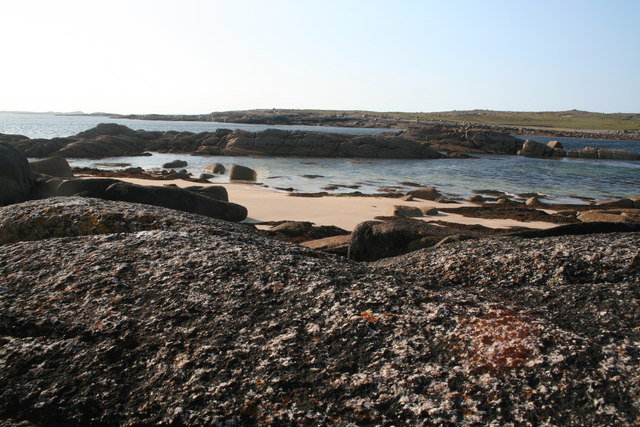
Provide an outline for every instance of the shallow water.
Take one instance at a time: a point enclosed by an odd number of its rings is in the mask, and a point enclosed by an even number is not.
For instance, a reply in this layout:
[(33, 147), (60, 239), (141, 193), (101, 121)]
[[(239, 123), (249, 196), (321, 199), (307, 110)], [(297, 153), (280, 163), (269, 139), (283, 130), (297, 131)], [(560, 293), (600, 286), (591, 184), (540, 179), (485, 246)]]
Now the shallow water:
[[(372, 193), (387, 189), (405, 191), (413, 187), (401, 183), (411, 182), (417, 184), (437, 187), (441, 192), (461, 196), (471, 195), (473, 190), (499, 190), (510, 194), (525, 193), (540, 193), (557, 202), (577, 202), (586, 197), (602, 200), (640, 195), (640, 162), (576, 159), (549, 160), (497, 155), (478, 155), (473, 159), (439, 159), (435, 160), (379, 159), (283, 158), (207, 156), (191, 156), (184, 154), (155, 154), (149, 157), (122, 157), (98, 160), (78, 159), (69, 160), (73, 166), (86, 166), (107, 169), (120, 169), (128, 165), (141, 167), (147, 170), (160, 170), (162, 164), (180, 158), (188, 162), (187, 170), (197, 177), (208, 163), (218, 162), (228, 166), (234, 162), (257, 170), (259, 181), (273, 188), (291, 188), (299, 192), (318, 192), (329, 186), (358, 186), (358, 188), (337, 188), (329, 193), (346, 193), (356, 191)], [(18, 133), (34, 138), (47, 138), (72, 135), (103, 122), (117, 122), (135, 129), (188, 131), (195, 132), (210, 131), (220, 128), (235, 128), (256, 131), (271, 128), (332, 131), (355, 134), (370, 134), (385, 131), (380, 129), (336, 128), (309, 126), (281, 126), (249, 125), (206, 122), (143, 121), (89, 116), (67, 116), (0, 113), (0, 133)], [(640, 152), (640, 141), (627, 141), (522, 136), (543, 142), (560, 140), (566, 149), (578, 149), (588, 146), (623, 149)], [(221, 175), (211, 181), (227, 182), (226, 177)]]
[[(468, 196), (475, 190), (498, 190), (511, 194), (535, 192), (545, 194), (547, 199), (559, 202), (578, 202), (582, 196), (603, 200), (640, 194), (640, 162), (563, 159), (559, 160), (533, 159), (515, 156), (481, 155), (474, 159), (361, 159), (206, 156), (191, 156), (183, 154), (165, 154), (156, 153), (148, 157), (121, 157), (97, 160), (70, 159), (72, 166), (87, 166), (108, 169), (122, 169), (122, 164), (116, 167), (107, 165), (112, 162), (125, 163), (145, 169), (159, 171), (162, 164), (174, 160), (181, 159), (188, 162), (187, 170), (198, 177), (206, 165), (217, 161), (227, 167), (233, 163), (245, 165), (257, 171), (259, 181), (273, 188), (292, 188), (299, 192), (318, 192), (331, 185), (358, 185), (358, 189), (348, 188), (339, 188), (329, 193), (346, 193), (355, 191), (374, 193), (389, 188), (405, 191), (413, 187), (400, 183), (407, 182), (438, 187), (441, 192), (453, 195)], [(226, 175), (211, 179), (215, 182), (228, 182)]]

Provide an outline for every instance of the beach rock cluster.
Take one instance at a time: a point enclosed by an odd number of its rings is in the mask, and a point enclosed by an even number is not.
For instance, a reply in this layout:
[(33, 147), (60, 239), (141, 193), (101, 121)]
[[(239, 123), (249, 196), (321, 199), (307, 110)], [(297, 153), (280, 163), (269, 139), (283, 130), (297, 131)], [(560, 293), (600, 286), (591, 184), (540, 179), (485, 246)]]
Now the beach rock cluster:
[(188, 132), (135, 131), (124, 126), (115, 124), (101, 124), (94, 128), (67, 138), (55, 138), (50, 140), (34, 139), (12, 135), (0, 135), (0, 140), (15, 147), (29, 157), (43, 157), (60, 156), (68, 158), (95, 158), (143, 155), (148, 151), (192, 153), (200, 155), (252, 155), (285, 156), (400, 158), (441, 158), (441, 154), (426, 145), (392, 133), (364, 136), (357, 136), (322, 132), (275, 130), (271, 129), (260, 132), (250, 132), (239, 130), (220, 129), (214, 132), (204, 132), (196, 134)]
[(227, 190), (219, 186), (206, 187), (193, 186), (188, 189), (182, 189), (175, 187), (162, 187), (137, 185), (114, 179), (93, 178), (87, 179), (73, 179), (69, 166), (64, 158), (56, 157), (32, 163), (34, 169), (44, 173), (34, 173), (31, 166), (23, 154), (9, 146), (0, 143), (0, 206), (32, 199), (45, 199), (58, 196), (80, 196), (132, 202), (164, 207), (236, 222), (244, 220), (248, 215), (245, 207), (228, 201)]
[(370, 264), (350, 262), (270, 238), (249, 227), (158, 207), (72, 196), (0, 207), (0, 421), (8, 425), (251, 425), (255, 424), (374, 425), (527, 425), (634, 425), (640, 416), (640, 308), (640, 233), (628, 233), (523, 239), (514, 237), (457, 242)]

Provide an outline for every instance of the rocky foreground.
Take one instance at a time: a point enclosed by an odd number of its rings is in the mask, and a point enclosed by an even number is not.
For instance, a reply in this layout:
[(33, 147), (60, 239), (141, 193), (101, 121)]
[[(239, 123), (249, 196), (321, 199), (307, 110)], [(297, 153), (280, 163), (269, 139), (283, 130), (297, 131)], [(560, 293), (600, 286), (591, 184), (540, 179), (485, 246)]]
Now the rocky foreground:
[(303, 424), (525, 424), (636, 425), (640, 420), (640, 233), (620, 233), (538, 238), (498, 237), (456, 242), (373, 263), (355, 263), (270, 238), (247, 226), (152, 206), (67, 196), (0, 207), (0, 417), (4, 424), (90, 425), (138, 425), (167, 423), (190, 425)]

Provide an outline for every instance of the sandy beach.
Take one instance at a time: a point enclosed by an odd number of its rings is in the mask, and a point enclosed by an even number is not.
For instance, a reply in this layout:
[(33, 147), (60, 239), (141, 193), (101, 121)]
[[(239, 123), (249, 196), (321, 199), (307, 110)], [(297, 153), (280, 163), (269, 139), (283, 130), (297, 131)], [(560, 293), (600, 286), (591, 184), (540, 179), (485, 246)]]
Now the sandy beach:
[[(121, 180), (141, 185), (153, 185), (158, 186), (173, 184), (182, 187), (197, 185), (216, 185), (225, 187), (229, 195), (229, 201), (245, 206), (248, 210), (249, 214), (245, 222), (256, 223), (287, 220), (296, 221), (310, 221), (317, 225), (333, 225), (351, 231), (359, 223), (373, 219), (377, 216), (389, 216), (393, 207), (397, 205), (444, 208), (450, 207), (473, 206), (473, 204), (446, 204), (418, 199), (411, 201), (402, 201), (394, 198), (349, 196), (297, 197), (253, 184), (244, 183), (202, 184), (181, 180), (150, 180), (131, 178), (117, 178)], [(523, 222), (510, 219), (495, 219), (473, 218), (451, 213), (441, 212), (437, 215), (417, 218), (426, 221), (443, 221), (462, 224), (475, 224), (493, 228), (524, 227), (544, 229), (558, 225), (545, 222)]]

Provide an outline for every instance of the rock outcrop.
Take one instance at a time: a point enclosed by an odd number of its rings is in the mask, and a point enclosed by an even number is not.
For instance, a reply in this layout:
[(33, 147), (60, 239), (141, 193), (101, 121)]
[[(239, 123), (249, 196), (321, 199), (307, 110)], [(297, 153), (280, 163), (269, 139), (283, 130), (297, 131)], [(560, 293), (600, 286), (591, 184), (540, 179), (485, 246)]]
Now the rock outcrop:
[(57, 177), (74, 177), (73, 172), (67, 160), (59, 156), (55, 156), (53, 157), (30, 162), (31, 171), (37, 173)]
[(568, 157), (576, 158), (593, 159), (616, 160), (636, 161), (640, 159), (640, 153), (633, 152), (619, 149), (611, 149), (587, 147), (580, 150), (570, 150), (566, 153)]
[(408, 137), (424, 143), (437, 150), (449, 151), (453, 153), (460, 152), (489, 153), (506, 154), (515, 154), (521, 148), (523, 141), (507, 133), (494, 131), (490, 129), (472, 128), (440, 124), (434, 124), (427, 126), (413, 126), (409, 127), (406, 133)]
[(219, 129), (213, 132), (136, 131), (121, 125), (111, 124), (101, 124), (94, 128), (70, 137), (47, 139), (32, 139), (19, 135), (0, 135), (0, 140), (16, 148), (31, 158), (58, 156), (69, 158), (95, 158), (143, 155), (150, 151), (169, 153), (190, 153), (200, 155), (248, 155), (271, 156), (327, 157), (404, 158), (442, 158), (440, 151), (446, 151), (448, 157), (455, 157), (464, 152), (477, 153), (516, 154), (533, 157), (571, 157), (622, 160), (640, 160), (640, 154), (623, 150), (589, 148), (565, 151), (557, 140), (547, 145), (530, 140), (524, 141), (507, 133), (486, 128), (433, 124), (427, 126), (411, 127), (405, 132), (399, 132), (357, 136), (344, 134), (310, 131), (296, 131), (269, 129), (259, 132), (250, 132), (239, 130)]
[(368, 425), (465, 424), (632, 425), (637, 423), (640, 372), (637, 298), (640, 279), (640, 233), (520, 239), (515, 237), (455, 242), (372, 264), (341, 262), (334, 257), (272, 239), (246, 226), (151, 206), (84, 198), (59, 198), (0, 207), (0, 423), (10, 425), (252, 425), (263, 423), (286, 425)]
[(170, 131), (162, 132), (135, 131), (121, 125), (109, 124), (102, 124), (94, 128), (67, 138), (55, 138), (51, 140), (33, 140), (21, 138), (6, 138), (7, 142), (30, 157), (39, 157), (60, 156), (70, 158), (94, 158), (143, 155), (147, 151), (224, 155), (306, 156), (317, 157), (363, 157), (386, 158), (439, 158), (443, 156), (425, 144), (393, 134), (382, 134), (367, 136), (362, 136), (306, 131), (292, 131), (269, 129), (261, 132), (221, 129), (214, 132), (191, 133)]
[(31, 170), (28, 162), (25, 156), (13, 147), (0, 143), (0, 206), (18, 202), (26, 200), (34, 182)]
[(247, 209), (240, 205), (214, 199), (195, 192), (173, 187), (164, 187), (144, 186), (122, 182), (118, 182), (107, 187), (105, 191), (105, 198), (109, 200), (116, 200), (158, 206), (235, 222), (239, 222), (247, 218)]

